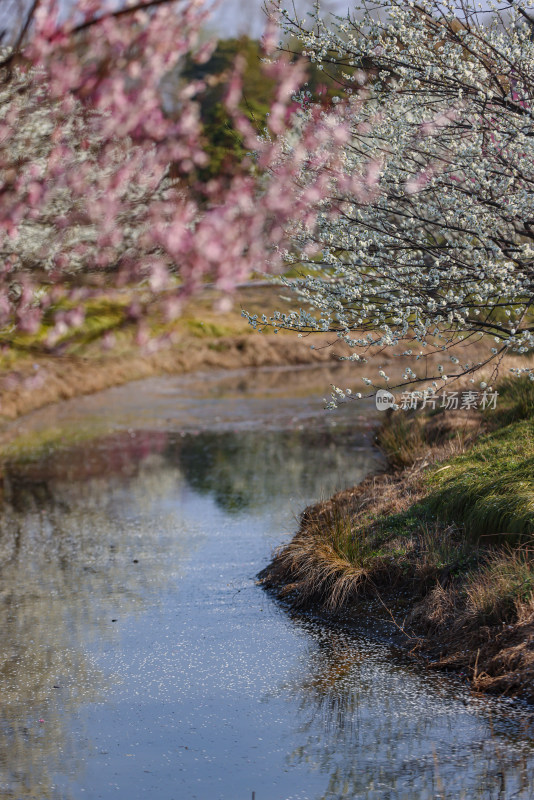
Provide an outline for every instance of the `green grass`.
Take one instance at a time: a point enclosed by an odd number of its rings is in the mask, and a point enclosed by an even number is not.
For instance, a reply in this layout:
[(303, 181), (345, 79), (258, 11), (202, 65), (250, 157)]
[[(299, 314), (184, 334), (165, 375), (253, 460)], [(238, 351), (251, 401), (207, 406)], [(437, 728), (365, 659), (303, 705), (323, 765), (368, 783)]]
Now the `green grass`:
[[(103, 295), (83, 302), (84, 318), (79, 327), (69, 330), (54, 343), (53, 347), (48, 346), (48, 338), (53, 326), (54, 315), (58, 312), (67, 310), (74, 305), (65, 300), (48, 309), (38, 330), (34, 334), (9, 331), (0, 332), (0, 371), (16, 368), (22, 358), (52, 355), (59, 353), (79, 357), (102, 356), (101, 342), (105, 334), (114, 334), (114, 352), (136, 348), (135, 344), (136, 322), (128, 313), (131, 298), (117, 299)], [(165, 321), (156, 307), (150, 311), (146, 320), (150, 334), (155, 338), (171, 333), (203, 339), (214, 339), (254, 333), (250, 325), (245, 324), (238, 308), (224, 315), (218, 315), (206, 304), (205, 319), (187, 313), (175, 320)], [(198, 303), (200, 312), (204, 307)]]
[(524, 420), (504, 427), (483, 437), (465, 453), (434, 469), (428, 477), (429, 495), (425, 502), (427, 508), (442, 520), (451, 521), (463, 526), (467, 534), (476, 539), (487, 538), (513, 541), (534, 535), (534, 420)]
[(431, 421), (429, 416), (398, 413), (391, 415), (378, 432), (377, 440), (393, 467), (400, 469), (410, 466), (429, 452), (431, 445), (457, 438), (458, 449), (465, 450), (462, 454), (437, 464), (427, 472), (426, 482), (427, 496), (421, 507), (427, 517), (461, 526), (468, 536), (476, 540), (483, 538), (494, 541), (520, 541), (534, 534), (534, 382), (526, 378), (512, 378), (501, 381), (497, 386), (498, 400), (496, 408), (481, 414), (481, 427), (486, 433), (472, 443), (473, 429), (451, 428), (436, 426), (437, 416)]
[[(231, 326), (211, 321), (205, 321), (195, 318), (186, 318), (183, 323), (188, 333), (198, 338), (221, 338), (235, 335), (236, 331)], [(244, 333), (248, 333), (248, 329), (244, 327)]]
[[(106, 332), (113, 332), (121, 328), (128, 318), (128, 300), (116, 300), (105, 296), (91, 299), (83, 303), (84, 311), (84, 319), (80, 326), (67, 332), (55, 342), (55, 348), (66, 346), (70, 353), (76, 353), (102, 337)], [(67, 301), (62, 301), (47, 310), (39, 327), (35, 333), (28, 333), (8, 331), (0, 333), (0, 344), (8, 347), (13, 354), (20, 353), (43, 353), (48, 351), (47, 340), (53, 326), (55, 314), (74, 307), (74, 303)]]

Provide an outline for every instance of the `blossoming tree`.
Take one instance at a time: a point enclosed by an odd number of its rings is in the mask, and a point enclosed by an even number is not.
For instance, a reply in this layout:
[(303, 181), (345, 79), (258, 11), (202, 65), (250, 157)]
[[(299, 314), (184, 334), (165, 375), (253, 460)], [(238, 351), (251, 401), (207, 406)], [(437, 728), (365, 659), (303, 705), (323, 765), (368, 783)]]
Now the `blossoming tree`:
[[(319, 227), (311, 232), (301, 227), (286, 260), (302, 266), (303, 277), (290, 285), (304, 301), (302, 309), (265, 318), (262, 323), (304, 332), (334, 332), (352, 348), (352, 360), (365, 360), (370, 347), (403, 349), (424, 360), (427, 353), (443, 350), (443, 360), (434, 371), (406, 369), (403, 382), (433, 378), (435, 388), (453, 376), (470, 375), (492, 361), (495, 366), (505, 353), (528, 354), (534, 346), (534, 136), (534, 13), (532, 0), (491, 3), (482, 14), (471, 0), (381, 0), (370, 5), (357, 3), (348, 18), (321, 19), (318, 5), (308, 23), (281, 12), (287, 30), (302, 41), (305, 55), (325, 71), (343, 68), (337, 108), (351, 132), (348, 140), (341, 145), (343, 168), (335, 180), (335, 191), (321, 200)], [(454, 345), (483, 338), (489, 344), (486, 359), (467, 362), (448, 352)], [(312, 106), (301, 114), (308, 120), (315, 111)], [(333, 402), (344, 393), (336, 389)]]
[[(261, 137), (239, 109), (241, 76), (238, 62), (227, 86), (225, 103), (246, 146), (253, 153), (229, 175), (192, 187), (191, 176), (206, 162), (197, 98), (203, 87), (202, 81), (183, 83), (173, 92), (171, 113), (164, 108), (162, 90), (169, 75), (187, 55), (201, 61), (209, 57), (214, 44), (200, 39), (208, 13), (200, 0), (142, 0), (112, 7), (100, 0), (79, 0), (66, 20), (53, 0), (32, 0), (17, 40), (0, 53), (0, 339), (5, 342), (16, 331), (36, 332), (45, 320), (51, 347), (83, 322), (86, 300), (101, 292), (121, 292), (130, 299), (129, 319), (142, 320), (148, 305), (157, 299), (169, 319), (179, 313), (184, 300), (210, 282), (225, 295), (257, 268), (275, 271), (281, 266), (280, 252), (295, 221), (312, 228), (317, 198), (329, 193), (341, 151), (333, 145), (347, 139), (346, 123), (337, 110), (300, 125), (295, 135), (301, 144), (291, 160), (283, 158), (284, 135), (295, 127), (288, 109), (304, 76), (303, 65), (282, 57), (265, 64), (265, 71), (276, 84), (267, 130)], [(265, 52), (273, 51), (273, 29), (266, 30)], [(308, 177), (305, 187), (297, 178), (304, 168)]]

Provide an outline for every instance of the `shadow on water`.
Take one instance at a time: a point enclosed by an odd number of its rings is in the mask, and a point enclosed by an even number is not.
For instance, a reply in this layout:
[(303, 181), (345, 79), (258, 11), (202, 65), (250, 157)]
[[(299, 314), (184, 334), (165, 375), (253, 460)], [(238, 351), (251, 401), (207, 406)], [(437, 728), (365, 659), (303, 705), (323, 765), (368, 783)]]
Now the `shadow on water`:
[[(368, 629), (354, 633), (284, 612), (255, 583), (255, 576), (306, 503), (358, 481), (382, 463), (370, 446), (370, 419), (339, 417), (335, 426), (307, 399), (311, 384), (270, 372), (261, 383), (252, 376), (221, 376), (196, 397), (173, 380), (138, 383), (136, 392), (112, 391), (84, 400), (82, 412), (71, 404), (33, 416), (27, 428), (46, 432), (43, 419), (57, 431), (33, 458), (28, 453), (6, 465), (6, 508), (0, 520), (0, 797), (62, 800), (99, 797), (222, 800), (247, 800), (254, 789), (257, 800), (365, 798), (369, 800), (418, 800), (445, 799), (528, 800), (534, 780), (533, 727), (530, 711), (494, 699), (476, 697), (456, 679), (425, 671)], [(73, 441), (70, 430), (84, 428), (83, 441)]]

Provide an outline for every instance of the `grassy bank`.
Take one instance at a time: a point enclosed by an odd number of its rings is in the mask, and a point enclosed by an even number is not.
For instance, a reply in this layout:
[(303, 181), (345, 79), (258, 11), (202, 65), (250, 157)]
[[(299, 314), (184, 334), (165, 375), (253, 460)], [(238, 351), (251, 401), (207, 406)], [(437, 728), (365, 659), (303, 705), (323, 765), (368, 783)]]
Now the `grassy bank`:
[(295, 606), (314, 606), (336, 611), (363, 597), (375, 598), (392, 614), (410, 646), (429, 658), (432, 665), (464, 670), (477, 689), (520, 695), (534, 702), (534, 436), (534, 383), (513, 379), (500, 383), (498, 409), (487, 413), (450, 411), (429, 414), (396, 412), (387, 418), (378, 433), (378, 442), (390, 460), (391, 469), (304, 511), (298, 532), (289, 544), (280, 549), (261, 577), (264, 583)]
[(252, 284), (238, 291), (233, 309), (224, 313), (216, 312), (212, 306), (216, 297), (213, 292), (207, 291), (184, 311), (176, 321), (164, 324), (156, 313), (146, 319), (147, 344), (141, 347), (136, 341), (136, 326), (128, 319), (127, 300), (119, 302), (104, 297), (87, 305), (83, 325), (73, 333), (69, 333), (52, 347), (47, 345), (47, 329), (45, 324), (36, 334), (20, 334), (0, 343), (0, 422), (7, 422), (42, 406), (155, 375), (184, 373), (199, 370), (270, 366), (317, 364), (335, 361), (333, 348), (310, 348), (311, 341), (284, 334), (257, 334), (241, 315), (242, 306), (258, 314), (282, 302), (279, 287)]

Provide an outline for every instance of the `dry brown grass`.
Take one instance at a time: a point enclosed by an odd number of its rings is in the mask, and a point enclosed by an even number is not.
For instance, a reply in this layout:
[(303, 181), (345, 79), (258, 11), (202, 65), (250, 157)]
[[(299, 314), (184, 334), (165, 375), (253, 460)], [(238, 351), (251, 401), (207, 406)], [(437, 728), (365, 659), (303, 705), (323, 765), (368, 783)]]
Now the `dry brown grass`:
[(377, 444), (386, 456), (390, 465), (395, 469), (411, 468), (415, 465), (427, 465), (462, 453), (481, 433), (485, 426), (485, 420), (475, 411), (457, 411), (453, 413), (441, 413), (426, 418), (420, 414), (399, 411), (389, 413), (377, 432)]
[(513, 549), (505, 553), (498, 551), (494, 552), (480, 549), (478, 553), (478, 563), (475, 569), (459, 576), (459, 580), (450, 580), (445, 584), (437, 583), (412, 612), (410, 619), (428, 632), (436, 633), (445, 628), (456, 635), (460, 630), (466, 632), (478, 630), (484, 626), (514, 622), (519, 619), (518, 610), (520, 604), (528, 603), (534, 586), (534, 561), (522, 552)]
[[(275, 590), (278, 596), (287, 600), (295, 607), (318, 605), (330, 611), (345, 607), (354, 597), (405, 585), (422, 587), (444, 575), (464, 554), (459, 531), (453, 526), (445, 526), (438, 523), (428, 524), (419, 520), (403, 520), (407, 510), (425, 494), (420, 470), (414, 469), (401, 475), (387, 474), (371, 476), (356, 487), (339, 493), (329, 500), (306, 509), (301, 517), (299, 530), (289, 543), (277, 550), (271, 563), (259, 576), (264, 586)], [(400, 520), (398, 525), (384, 527), (384, 519)]]
[[(531, 582), (534, 565), (511, 553), (507, 555), (495, 554), (478, 574), (472, 575), (465, 586), (458, 582), (447, 587), (436, 585), (415, 609), (407, 623), (422, 635), (422, 650), (431, 656), (435, 668), (460, 669), (466, 673), (477, 690), (520, 696), (534, 702), (534, 593), (526, 588)], [(514, 587), (525, 580), (526, 571), (530, 574), (523, 593), (514, 596)]]
[[(331, 509), (322, 509), (316, 517), (309, 508), (305, 527), (284, 547), (279, 550), (270, 566), (260, 577), (265, 586), (279, 587), (279, 598), (289, 598), (293, 606), (300, 607), (318, 602), (330, 611), (343, 607), (352, 596), (365, 589), (365, 585), (376, 572), (379, 565), (369, 542), (362, 537), (352, 537), (352, 517), (335, 505)], [(344, 552), (343, 546), (347, 540), (355, 542), (354, 550), (349, 555)]]
[(465, 610), (462, 622), (465, 627), (476, 624), (491, 624), (514, 621), (518, 618), (517, 612), (518, 604), (528, 603), (534, 588), (534, 564), (528, 552), (523, 549), (503, 553), (497, 552), (490, 556), (485, 566), (467, 581), (465, 588)]

